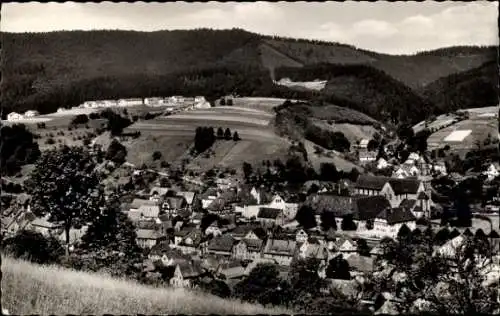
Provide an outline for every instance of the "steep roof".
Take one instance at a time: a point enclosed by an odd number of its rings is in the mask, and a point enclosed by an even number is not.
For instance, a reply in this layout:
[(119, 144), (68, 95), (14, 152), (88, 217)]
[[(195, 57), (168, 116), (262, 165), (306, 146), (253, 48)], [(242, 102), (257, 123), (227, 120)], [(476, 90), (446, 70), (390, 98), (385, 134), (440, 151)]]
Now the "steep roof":
[(282, 212), (280, 209), (267, 207), (261, 207), (259, 210), (257, 217), (257, 218), (272, 219), (276, 219)]
[(415, 178), (406, 178), (404, 179), (390, 178), (389, 182), (396, 195), (407, 194), (416, 194), (420, 185), (421, 181)]
[(386, 209), (391, 207), (390, 203), (385, 196), (368, 196), (364, 197), (356, 197), (355, 208), (354, 219), (359, 220), (364, 220), (373, 219), (381, 212)]
[(172, 188), (158, 187), (153, 187), (150, 191), (149, 195), (152, 195), (157, 194), (161, 196), (163, 196), (168, 193), (171, 189)]
[(266, 244), (264, 251), (264, 253), (278, 255), (293, 256), (297, 244), (295, 240), (270, 239), (269, 239)]
[(160, 238), (163, 237), (158, 231), (149, 229), (138, 229), (136, 230), (137, 238), (140, 239), (155, 239), (155, 240)]
[(359, 189), (367, 189), (380, 191), (390, 178), (385, 177), (366, 175), (364, 174), (359, 176), (356, 182), (355, 187)]
[(236, 241), (231, 235), (225, 234), (226, 235), (219, 236), (213, 239), (212, 240), (208, 245), (208, 249), (214, 251), (218, 251), (231, 252), (232, 248)]
[(169, 245), (169, 243), (167, 242), (162, 242), (153, 246), (150, 251), (150, 254), (161, 254), (169, 252), (173, 250)]
[(166, 197), (164, 200), (164, 202), (168, 203), (169, 207), (173, 209), (178, 209), (182, 208), (185, 202), (186, 202), (183, 196), (176, 196), (174, 197)]
[(36, 226), (54, 229), (54, 228), (58, 228), (62, 227), (62, 224), (61, 224), (50, 222), (46, 219), (48, 218), (42, 218), (38, 217), (32, 221), (31, 224)]
[(263, 241), (259, 239), (244, 239), (240, 241), (244, 243), (245, 243), (247, 247), (248, 250), (255, 251), (260, 251), (263, 245)]
[(148, 220), (138, 220), (135, 224), (136, 228), (141, 229), (156, 229), (156, 228), (158, 225), (155, 220), (151, 219), (146, 219)]
[(342, 217), (348, 214), (352, 214), (353, 204), (352, 197), (344, 196), (340, 196), (332, 194), (314, 194), (309, 196), (306, 200), (304, 204), (310, 207), (315, 210), (316, 214), (320, 214), (326, 211), (333, 212), (336, 217)]
[(429, 199), (428, 195), (424, 192), (423, 191), (419, 193), (417, 197), (418, 200), (429, 200)]
[(393, 209), (389, 208), (382, 211), (377, 215), (377, 218), (381, 218), (386, 220), (389, 225), (392, 225), (398, 223), (402, 223), (411, 221), (415, 221), (416, 219), (412, 212), (408, 209), (406, 208), (402, 208), (398, 207), (400, 208), (395, 208)]
[(184, 198), (189, 206), (190, 205), (194, 202), (193, 201), (195, 196), (195, 192), (189, 191), (180, 191), (176, 193), (178, 194), (176, 195), (184, 197)]
[(130, 205), (130, 208), (134, 209), (138, 209), (140, 206), (145, 205), (157, 205), (157, 203), (153, 201), (147, 199), (143, 199), (135, 198)]
[(158, 217), (160, 210), (159, 206), (157, 205), (141, 205), (137, 211), (145, 217)]
[(201, 265), (196, 262), (190, 263), (191, 262), (187, 262), (185, 263), (179, 263), (178, 266), (180, 270), (183, 277), (184, 278), (194, 278), (200, 276), (203, 272)]
[(412, 209), (416, 205), (417, 201), (413, 199), (403, 199), (400, 203), (399, 207), (402, 208), (408, 209)]

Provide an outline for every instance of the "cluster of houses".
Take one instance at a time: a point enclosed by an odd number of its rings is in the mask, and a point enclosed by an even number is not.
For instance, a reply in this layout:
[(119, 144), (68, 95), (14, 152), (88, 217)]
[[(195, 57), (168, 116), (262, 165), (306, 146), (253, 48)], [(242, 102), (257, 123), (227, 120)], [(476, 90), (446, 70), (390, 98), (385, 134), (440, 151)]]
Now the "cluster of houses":
[(39, 115), (39, 112), (35, 110), (28, 110), (23, 114), (15, 112), (11, 112), (8, 114), (7, 115), (7, 120), (9, 121), (13, 121), (29, 119), (33, 118)]
[(202, 96), (191, 97), (175, 96), (169, 97), (160, 97), (138, 98), (131, 98), (115, 100), (108, 100), (86, 101), (79, 107), (86, 108), (96, 108), (119, 107), (124, 107), (141, 106), (143, 105), (151, 107), (184, 108), (210, 108), (210, 103)]

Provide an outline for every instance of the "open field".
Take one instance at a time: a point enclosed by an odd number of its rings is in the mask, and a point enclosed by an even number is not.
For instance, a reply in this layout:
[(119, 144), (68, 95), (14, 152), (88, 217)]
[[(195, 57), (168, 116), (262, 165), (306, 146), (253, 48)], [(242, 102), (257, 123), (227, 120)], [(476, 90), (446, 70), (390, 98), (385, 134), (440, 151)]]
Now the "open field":
[(468, 112), (471, 114), (477, 114), (494, 113), (498, 115), (499, 107), (497, 106), (493, 106), (489, 107), (473, 108), (472, 108), (460, 110), (458, 111), (464, 112)]
[(2, 293), (1, 302), (2, 307), (14, 315), (39, 314), (47, 315), (82, 314), (189, 314), (285, 314), (290, 312), (279, 309), (267, 309), (258, 305), (245, 304), (234, 300), (226, 300), (207, 294), (180, 289), (147, 287), (130, 281), (115, 279), (102, 274), (93, 274), (69, 270), (54, 266), (42, 266), (2, 256), (2, 278), (1, 285)]
[(352, 145), (357, 141), (363, 139), (372, 139), (373, 135), (377, 133), (377, 129), (370, 125), (356, 125), (348, 123), (341, 123), (339, 124), (335, 123), (329, 124), (324, 121), (315, 121), (314, 123), (319, 127), (329, 130), (333, 132), (342, 132)]
[[(304, 144), (308, 154), (308, 157), (312, 164), (315, 170), (318, 172), (320, 171), (320, 167), (322, 163), (333, 163), (339, 171), (350, 172), (354, 168), (359, 169), (357, 170), (361, 171), (365, 170), (361, 167), (343, 158), (337, 153), (331, 153), (330, 157), (323, 154), (316, 154), (314, 148), (315, 144), (311, 142), (306, 140)], [(329, 150), (324, 149), (325, 153)]]
[[(181, 163), (183, 159), (188, 159), (187, 168), (191, 170), (205, 171), (216, 166), (225, 167), (239, 168), (244, 161), (251, 163), (257, 163), (265, 159), (273, 159), (280, 158), (281, 153), (285, 153), (289, 145), (288, 141), (276, 135), (270, 125), (273, 115), (264, 111), (250, 107), (228, 106), (222, 106), (205, 109), (198, 109), (167, 116), (163, 116), (148, 120), (139, 121), (128, 127), (125, 131), (129, 132), (140, 131), (141, 135), (139, 138), (130, 140), (124, 143), (128, 150), (128, 161), (135, 164), (140, 164), (150, 162), (153, 151), (158, 151), (162, 152), (162, 160), (175, 164)], [(196, 127), (211, 126), (216, 131), (220, 127), (224, 130), (228, 127), (232, 132), (237, 131), (241, 139), (239, 142), (218, 140), (209, 151), (193, 159), (189, 154), (194, 139)]]
[[(468, 151), (477, 147), (477, 142), (482, 142), (487, 138), (489, 133), (494, 138), (498, 130), (498, 123), (496, 118), (486, 117), (487, 118), (476, 117), (461, 121), (440, 130), (430, 135), (428, 139), (428, 146), (430, 150), (449, 145), (452, 150), (457, 151)], [(453, 133), (458, 136), (459, 131), (466, 131), (468, 130), (472, 131), (462, 140), (458, 141), (448, 141), (445, 139)]]
[(253, 109), (264, 111), (270, 113), (274, 113), (273, 108), (282, 104), (286, 101), (286, 99), (274, 98), (250, 97), (243, 97), (239, 98), (234, 98), (233, 101), (234, 106)]

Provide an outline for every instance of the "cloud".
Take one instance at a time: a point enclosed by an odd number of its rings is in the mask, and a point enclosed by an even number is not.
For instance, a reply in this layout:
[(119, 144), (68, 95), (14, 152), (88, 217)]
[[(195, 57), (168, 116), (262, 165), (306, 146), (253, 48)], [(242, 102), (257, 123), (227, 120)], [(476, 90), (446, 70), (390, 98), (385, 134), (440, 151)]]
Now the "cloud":
[(366, 19), (350, 24), (325, 23), (310, 32), (310, 37), (323, 40), (343, 42), (364, 48), (382, 52), (398, 54), (411, 53), (418, 51), (435, 49), (441, 47), (460, 45), (493, 45), (498, 44), (498, 28), (497, 24), (498, 14), (498, 4), (490, 2), (472, 2), (445, 9), (439, 12), (425, 15), (421, 14), (412, 15), (390, 22), (372, 19)]
[(398, 31), (396, 27), (390, 23), (385, 21), (368, 19), (369, 20), (363, 20), (354, 24), (351, 29), (351, 32), (353, 32), (353, 36), (372, 36), (380, 38), (388, 38), (394, 36)]

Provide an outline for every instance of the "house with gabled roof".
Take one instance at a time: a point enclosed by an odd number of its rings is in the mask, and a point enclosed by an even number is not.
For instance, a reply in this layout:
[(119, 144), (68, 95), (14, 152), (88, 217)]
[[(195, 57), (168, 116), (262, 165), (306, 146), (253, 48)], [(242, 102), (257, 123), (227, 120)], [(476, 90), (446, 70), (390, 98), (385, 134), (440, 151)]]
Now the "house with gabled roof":
[(268, 207), (261, 207), (257, 215), (257, 221), (258, 221), (264, 226), (283, 225), (285, 220), (283, 212), (281, 209)]
[(399, 231), (403, 225), (406, 225), (410, 230), (414, 230), (416, 227), (416, 218), (410, 210), (403, 208), (388, 208), (379, 213), (376, 217), (374, 221), (373, 230), (369, 232), (381, 238), (386, 237), (396, 238)]
[(38, 217), (33, 220), (27, 227), (32, 230), (40, 233), (45, 236), (56, 236), (63, 232), (63, 226), (61, 223), (51, 222), (48, 221), (49, 216), (44, 216), (46, 217)]
[(213, 238), (208, 244), (207, 251), (208, 253), (213, 254), (229, 257), (232, 255), (233, 249), (236, 243), (236, 240), (229, 234), (224, 234), (224, 235)]
[(129, 209), (131, 211), (135, 211), (139, 209), (142, 205), (158, 205), (158, 202), (146, 199), (134, 198), (131, 203)]
[(163, 266), (173, 266), (179, 263), (191, 262), (191, 257), (184, 255), (179, 249), (171, 248), (168, 242), (161, 242), (153, 246), (150, 251), (148, 255), (149, 259), (154, 262), (159, 261), (161, 262)]
[(236, 242), (235, 246), (233, 248), (232, 252), (232, 256), (234, 259), (245, 260), (254, 260), (261, 257), (261, 255), (264, 244), (263, 240), (256, 238), (255, 239), (251, 238), (245, 238)]
[(397, 207), (403, 199), (416, 199), (420, 192), (426, 192), (425, 187), (423, 182), (416, 178), (408, 178), (402, 179), (386, 177), (366, 175), (360, 175), (357, 180), (355, 186), (356, 194), (361, 195), (366, 195), (370, 196), (375, 195), (381, 195), (386, 197), (390, 202), (393, 207)]
[(150, 195), (150, 200), (157, 202), (162, 198), (170, 191), (172, 191), (172, 189), (171, 188), (159, 187), (154, 187), (150, 190), (149, 197)]
[(286, 266), (290, 265), (296, 251), (297, 243), (295, 240), (279, 239), (269, 238), (266, 243), (265, 247), (263, 251), (263, 258), (268, 259), (272, 259), (280, 265), (284, 265)]
[(184, 198), (186, 202), (187, 206), (191, 208), (195, 199), (196, 195), (196, 193), (192, 191), (179, 191), (178, 193), (177, 191), (177, 196), (180, 196)]
[(328, 261), (329, 253), (326, 245), (318, 242), (317, 240), (309, 239), (303, 242), (298, 244), (296, 255), (299, 259), (313, 258), (317, 259), (324, 264)]
[(187, 203), (184, 198), (185, 197), (179, 196), (168, 196), (163, 199), (163, 203), (162, 207), (164, 211), (172, 217), (179, 215), (179, 213), (187, 207)]
[(142, 248), (150, 248), (159, 243), (166, 240), (166, 236), (162, 234), (158, 231), (154, 229), (137, 229), (136, 232), (137, 235), (136, 240), (138, 246)]
[(181, 263), (177, 264), (173, 276), (170, 280), (170, 284), (174, 287), (178, 287), (189, 288), (193, 287), (195, 280), (203, 276), (204, 272), (199, 263), (195, 261), (191, 263)]
[(197, 229), (193, 229), (186, 235), (177, 243), (176, 248), (180, 250), (183, 254), (205, 253), (206, 240), (203, 236), (201, 230)]
[(226, 281), (226, 282), (237, 281), (242, 279), (246, 274), (245, 268), (240, 260), (231, 260), (227, 262), (221, 263), (217, 269), (217, 273), (221, 276), (223, 276)]
[(357, 253), (357, 244), (351, 238), (344, 236), (343, 237), (337, 238), (334, 244), (333, 250), (334, 254), (342, 254), (344, 258), (348, 258), (351, 255)]
[(240, 225), (230, 232), (234, 239), (238, 240), (247, 239), (257, 239), (264, 240), (267, 236), (265, 229), (264, 229), (258, 224), (248, 224), (244, 225)]

